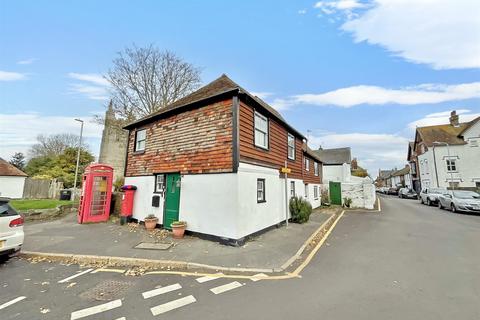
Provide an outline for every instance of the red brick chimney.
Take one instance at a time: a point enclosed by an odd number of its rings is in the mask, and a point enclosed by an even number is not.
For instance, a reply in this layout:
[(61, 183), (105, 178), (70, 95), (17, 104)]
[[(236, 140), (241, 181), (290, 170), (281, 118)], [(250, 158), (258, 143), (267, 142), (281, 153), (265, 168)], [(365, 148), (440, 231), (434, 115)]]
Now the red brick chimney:
[(458, 127), (459, 125), (459, 116), (457, 115), (455, 110), (454, 109), (451, 113), (449, 120), (451, 125), (455, 127)]

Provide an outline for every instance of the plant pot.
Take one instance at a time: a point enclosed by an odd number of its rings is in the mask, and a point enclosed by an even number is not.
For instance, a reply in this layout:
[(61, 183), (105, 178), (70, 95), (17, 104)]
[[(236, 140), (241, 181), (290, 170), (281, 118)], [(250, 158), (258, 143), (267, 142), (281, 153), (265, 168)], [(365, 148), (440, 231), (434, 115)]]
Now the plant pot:
[(156, 227), (157, 221), (158, 223), (158, 218), (146, 218), (144, 221), (145, 227), (147, 231), (151, 231), (155, 229)]
[(184, 224), (172, 224), (171, 226), (173, 234), (173, 238), (178, 239), (180, 239), (184, 237), (185, 229), (186, 229), (186, 225)]

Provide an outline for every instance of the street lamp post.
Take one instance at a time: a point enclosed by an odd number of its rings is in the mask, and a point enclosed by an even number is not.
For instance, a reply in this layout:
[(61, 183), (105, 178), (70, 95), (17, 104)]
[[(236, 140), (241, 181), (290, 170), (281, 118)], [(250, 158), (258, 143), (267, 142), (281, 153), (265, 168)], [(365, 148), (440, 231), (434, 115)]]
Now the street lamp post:
[(75, 172), (73, 189), (72, 200), (72, 201), (75, 200), (75, 196), (77, 183), (77, 179), (79, 166), (80, 155), (82, 143), (82, 137), (83, 131), (84, 121), (80, 119), (75, 119), (75, 121), (77, 121), (81, 123), (80, 134), (78, 146), (77, 155)]
[[(451, 162), (450, 151), (449, 144), (445, 142), (442, 142), (436, 141), (432, 143), (435, 145), (446, 145), (447, 147), (447, 154), (448, 160), (451, 166)], [(450, 175), (452, 186), (452, 190), (454, 190), (453, 175), (453, 171), (448, 169), (448, 163), (447, 166), (447, 171), (450, 171)], [(438, 180), (438, 176), (437, 174), (437, 178)], [(435, 165), (436, 167), (436, 162)]]

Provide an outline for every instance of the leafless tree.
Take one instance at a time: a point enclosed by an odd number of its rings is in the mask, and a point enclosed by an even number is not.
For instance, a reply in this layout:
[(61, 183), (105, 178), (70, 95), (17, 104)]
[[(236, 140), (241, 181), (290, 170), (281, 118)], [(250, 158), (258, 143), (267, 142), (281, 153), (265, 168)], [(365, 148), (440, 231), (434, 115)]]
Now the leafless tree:
[(31, 146), (28, 152), (28, 156), (31, 158), (46, 156), (56, 156), (62, 154), (66, 148), (71, 147), (78, 147), (79, 140), (79, 136), (74, 134), (66, 133), (61, 134), (43, 135), (42, 134), (37, 136), (37, 143)]
[(200, 70), (191, 64), (186, 62), (170, 51), (162, 51), (151, 45), (144, 48), (132, 47), (118, 53), (117, 57), (113, 60), (113, 66), (105, 77), (110, 82), (113, 107), (116, 117), (126, 121), (134, 120), (153, 113), (197, 89), (200, 84)]

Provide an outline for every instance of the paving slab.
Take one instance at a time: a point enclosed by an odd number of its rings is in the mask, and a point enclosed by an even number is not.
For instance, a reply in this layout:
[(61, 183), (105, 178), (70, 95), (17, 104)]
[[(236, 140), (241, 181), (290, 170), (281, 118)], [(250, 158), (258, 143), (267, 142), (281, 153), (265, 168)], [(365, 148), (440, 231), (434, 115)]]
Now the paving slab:
[[(145, 231), (143, 225), (131, 224), (121, 226), (118, 222), (109, 222), (93, 224), (77, 224), (75, 214), (68, 215), (58, 220), (43, 222), (35, 222), (27, 223), (24, 228), (26, 236), (23, 250), (39, 252), (123, 257), (175, 261), (182, 261), (231, 268), (246, 268), (269, 269), (279, 268), (294, 255), (309, 237), (331, 216), (332, 212), (328, 213), (316, 210), (312, 213), (310, 221), (304, 224), (296, 224), (290, 223), (288, 227), (283, 226), (266, 232), (254, 238), (241, 247), (231, 247), (213, 241), (200, 239), (193, 236), (187, 236), (183, 239), (173, 239), (166, 231), (157, 229), (152, 233)], [(147, 247), (162, 243), (173, 243), (169, 250), (147, 250), (134, 248), (141, 242)]]

